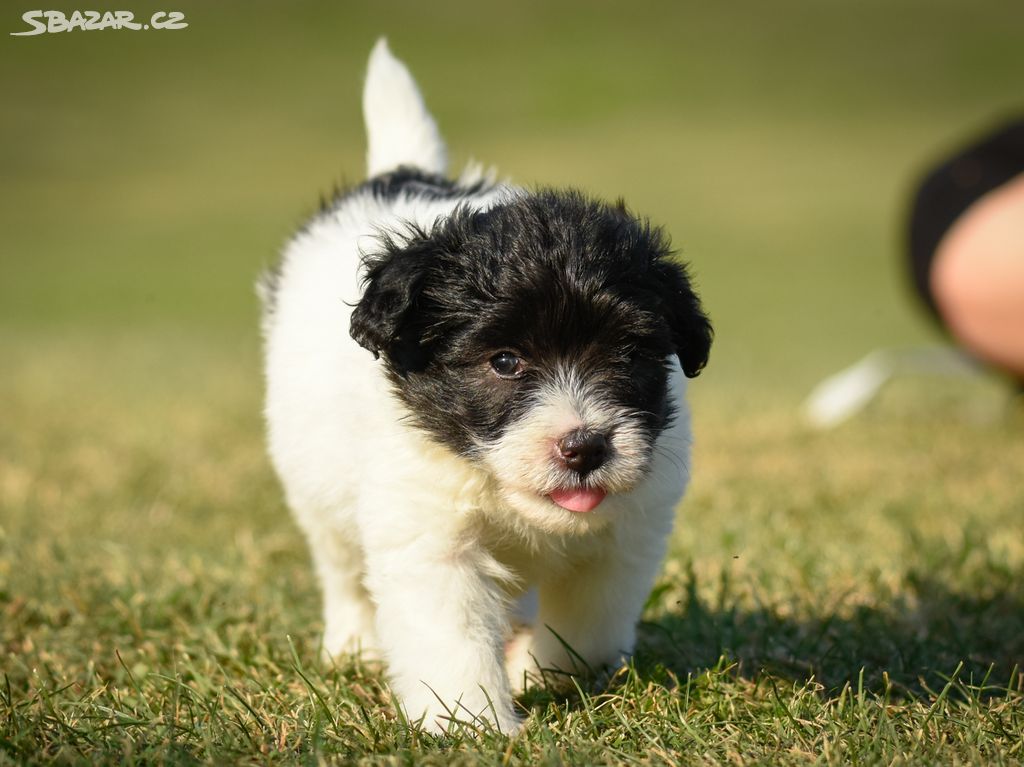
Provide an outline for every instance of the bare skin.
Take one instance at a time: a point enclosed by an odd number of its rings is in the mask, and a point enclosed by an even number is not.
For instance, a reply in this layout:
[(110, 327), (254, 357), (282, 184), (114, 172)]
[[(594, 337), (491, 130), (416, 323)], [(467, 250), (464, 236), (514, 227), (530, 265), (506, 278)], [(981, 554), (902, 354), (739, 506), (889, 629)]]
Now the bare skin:
[(939, 244), (931, 272), (931, 287), (941, 314), (953, 334), (967, 350), (976, 356), (1024, 380), (1024, 173), (976, 201), (958, 220)]

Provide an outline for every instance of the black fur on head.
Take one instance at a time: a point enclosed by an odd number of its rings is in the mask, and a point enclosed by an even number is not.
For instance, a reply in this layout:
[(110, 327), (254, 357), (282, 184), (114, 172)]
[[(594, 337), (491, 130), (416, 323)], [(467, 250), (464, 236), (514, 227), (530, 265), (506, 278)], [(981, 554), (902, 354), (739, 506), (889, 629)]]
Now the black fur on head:
[[(598, 386), (609, 399), (637, 414), (654, 437), (672, 416), (672, 403), (668, 402), (666, 358), (675, 353), (687, 377), (697, 375), (707, 361), (713, 332), (683, 266), (672, 260), (664, 232), (630, 215), (623, 205), (612, 206), (588, 199), (578, 193), (544, 190), (510, 199), (482, 212), (462, 207), (430, 228), (382, 238), (381, 252), (366, 258), (365, 291), (352, 313), (350, 333), (356, 342), (383, 359), (397, 392), (422, 427), (453, 449), (466, 454), (499, 438), (507, 426), (528, 408), (533, 393), (558, 370), (572, 369), (577, 376)], [(511, 351), (526, 360), (526, 373), (512, 381), (496, 376), (490, 360), (501, 351)]]

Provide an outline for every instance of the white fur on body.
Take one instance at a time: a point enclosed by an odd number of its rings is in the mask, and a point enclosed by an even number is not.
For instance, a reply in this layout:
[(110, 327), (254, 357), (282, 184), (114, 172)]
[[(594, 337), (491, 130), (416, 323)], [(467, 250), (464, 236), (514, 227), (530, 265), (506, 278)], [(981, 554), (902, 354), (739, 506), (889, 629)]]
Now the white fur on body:
[[(271, 455), (295, 515), (307, 536), (323, 592), (325, 624), (324, 649), (331, 656), (359, 650), (384, 657), (393, 689), (412, 720), (424, 717), (424, 727), (442, 731), (450, 715), (463, 720), (481, 717), (510, 732), (520, 725), (511, 697), (528, 672), (539, 668), (579, 669), (576, 654), (592, 668), (618, 663), (634, 649), (635, 625), (661, 561), (674, 514), (688, 478), (690, 431), (683, 372), (673, 357), (669, 389), (679, 414), (655, 443), (647, 474), (629, 474), (629, 456), (651, 447), (623, 436), (624, 468), (609, 481), (632, 489), (611, 493), (595, 511), (579, 514), (556, 506), (542, 495), (551, 441), (575, 426), (601, 428), (620, 416), (568, 373), (565, 386), (548, 391), (519, 426), (477, 465), (434, 442), (412, 424), (384, 375), (383, 364), (349, 337), (350, 308), (360, 296), (360, 253), (373, 249), (378, 231), (402, 231), (408, 221), (426, 228), (461, 203), (484, 209), (517, 190), (500, 186), (471, 200), (380, 199), (367, 192), (348, 197), (338, 209), (319, 216), (288, 245), (281, 265), (273, 310), (266, 322), (267, 415)], [(365, 92), (371, 174), (411, 163), (431, 171), (443, 170), (444, 147), (410, 75), (381, 41), (372, 54)], [(505, 665), (511, 618), (518, 608), (533, 625), (532, 637), (516, 639)]]

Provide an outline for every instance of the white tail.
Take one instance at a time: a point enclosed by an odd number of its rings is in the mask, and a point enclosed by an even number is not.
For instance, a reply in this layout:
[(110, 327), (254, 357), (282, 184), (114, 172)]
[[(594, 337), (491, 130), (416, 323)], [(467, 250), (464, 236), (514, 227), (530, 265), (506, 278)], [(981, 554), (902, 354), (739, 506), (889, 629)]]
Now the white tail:
[(363, 108), (368, 140), (367, 163), (369, 177), (391, 171), (402, 165), (413, 166), (430, 173), (445, 174), (447, 170), (447, 152), (435, 121), (428, 111), (416, 84), (405, 65), (393, 56), (385, 38), (381, 37), (370, 54), (363, 96)]

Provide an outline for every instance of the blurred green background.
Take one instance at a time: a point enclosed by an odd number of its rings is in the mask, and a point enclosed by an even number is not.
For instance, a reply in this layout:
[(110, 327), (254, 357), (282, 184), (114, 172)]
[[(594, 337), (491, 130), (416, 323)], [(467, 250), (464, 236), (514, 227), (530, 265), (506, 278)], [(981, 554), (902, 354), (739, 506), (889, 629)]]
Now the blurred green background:
[[(368, 3), (178, 3), (190, 26), (185, 30), (79, 32), (20, 37), (22, 8), (8, 4), (0, 15), (3, 118), (0, 124), (0, 321), (5, 337), (68, 330), (101, 334), (153, 328), (234, 339), (242, 346), (237, 362), (254, 368), (257, 311), (251, 284), (288, 235), (335, 182), (361, 180), (364, 152), (359, 96), (366, 55), (375, 38), (384, 33), (418, 78), (452, 148), (453, 170), (472, 155), (522, 183), (569, 184), (626, 202), (668, 228), (684, 257), (692, 262), (719, 335), (704, 387), (733, 385), (748, 397), (797, 395), (824, 374), (874, 346), (916, 342), (934, 335), (907, 298), (899, 245), (910, 181), (935, 154), (1023, 102), (1024, 8), (1021, 3), (789, 1), (770, 3)], [(137, 2), (130, 7), (140, 19), (159, 7)]]

